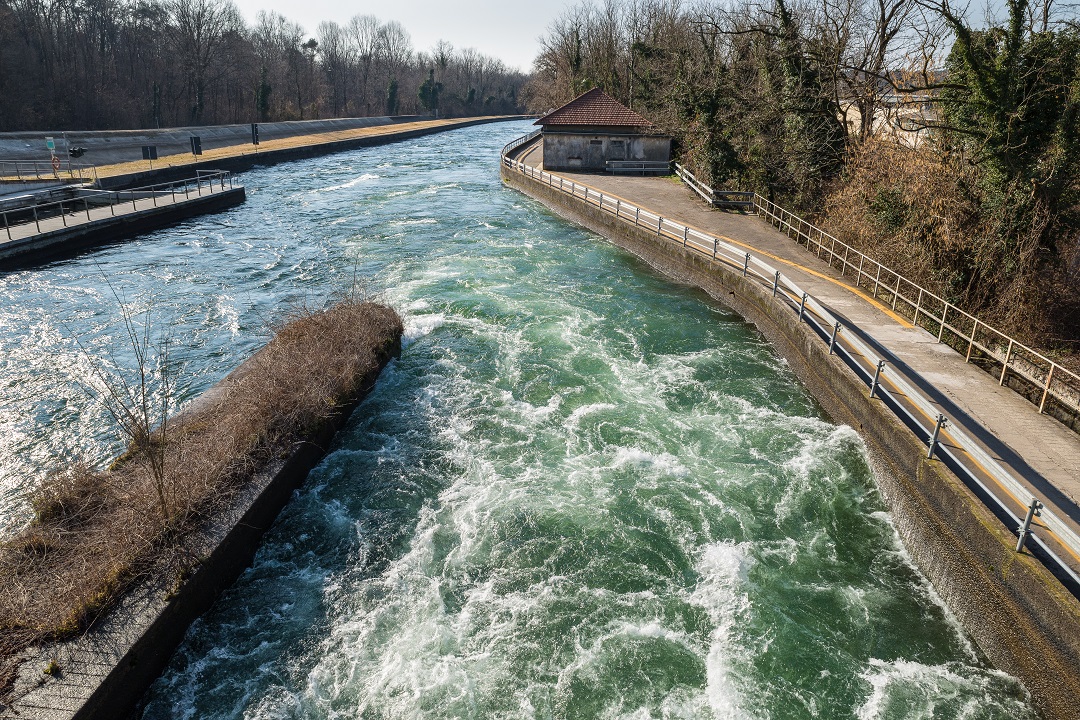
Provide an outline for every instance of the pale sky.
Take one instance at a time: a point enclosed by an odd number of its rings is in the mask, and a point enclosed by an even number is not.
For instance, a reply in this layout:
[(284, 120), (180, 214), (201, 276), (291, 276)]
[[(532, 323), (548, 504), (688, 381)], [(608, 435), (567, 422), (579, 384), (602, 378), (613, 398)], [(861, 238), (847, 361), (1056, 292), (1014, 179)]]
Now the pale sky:
[(302, 25), (307, 36), (314, 36), (318, 24), (325, 20), (345, 24), (353, 15), (372, 14), (383, 22), (393, 20), (400, 22), (411, 35), (414, 50), (429, 51), (439, 39), (447, 40), (456, 48), (472, 47), (483, 54), (496, 57), (524, 72), (529, 72), (538, 47), (538, 40), (550, 23), (577, 0), (555, 0), (527, 3), (522, 0), (395, 0), (391, 2), (319, 0), (234, 0), (248, 23), (252, 25), (259, 10), (278, 12), (291, 21)]

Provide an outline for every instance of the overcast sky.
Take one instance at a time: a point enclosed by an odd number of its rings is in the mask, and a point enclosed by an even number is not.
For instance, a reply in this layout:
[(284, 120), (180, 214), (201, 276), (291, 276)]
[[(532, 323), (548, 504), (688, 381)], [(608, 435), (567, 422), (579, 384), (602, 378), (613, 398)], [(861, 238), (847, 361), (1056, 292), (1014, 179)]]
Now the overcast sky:
[(528, 72), (536, 54), (538, 38), (565, 7), (575, 4), (577, 0), (556, 0), (527, 3), (522, 0), (399, 0), (377, 2), (366, 0), (343, 2), (339, 0), (235, 0), (248, 23), (252, 25), (259, 10), (274, 11), (303, 26), (307, 36), (314, 36), (318, 24), (325, 20), (344, 24), (354, 15), (371, 14), (383, 21), (395, 20), (401, 23), (411, 35), (414, 49), (428, 52), (439, 39), (447, 40), (457, 48), (472, 47), (484, 54), (499, 58), (512, 67)]

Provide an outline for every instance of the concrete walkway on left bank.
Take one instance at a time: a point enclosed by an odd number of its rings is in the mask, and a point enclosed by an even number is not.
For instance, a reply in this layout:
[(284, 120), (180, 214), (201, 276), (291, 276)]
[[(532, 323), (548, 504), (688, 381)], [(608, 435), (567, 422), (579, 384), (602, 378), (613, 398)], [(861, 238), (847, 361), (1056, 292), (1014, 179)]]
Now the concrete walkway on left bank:
[(319, 156), (366, 146), (383, 144), (473, 125), (522, 119), (522, 116), (482, 116), (464, 118), (420, 120), (294, 135), (289, 137), (263, 141), (256, 147), (249, 141), (217, 148), (204, 150), (202, 155), (196, 156), (188, 152), (163, 156), (154, 161), (135, 159), (126, 162), (97, 166), (97, 172), (102, 188), (112, 188), (161, 182), (191, 176), (198, 170), (220, 170), (243, 171), (255, 166)]

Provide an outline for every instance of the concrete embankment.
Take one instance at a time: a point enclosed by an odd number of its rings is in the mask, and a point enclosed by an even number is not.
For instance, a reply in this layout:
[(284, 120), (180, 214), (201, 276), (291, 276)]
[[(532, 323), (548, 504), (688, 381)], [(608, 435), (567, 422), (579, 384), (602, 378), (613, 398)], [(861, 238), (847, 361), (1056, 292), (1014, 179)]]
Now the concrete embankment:
[[(68, 215), (56, 215), (9, 229), (12, 239), (0, 236), (0, 271), (29, 266), (75, 254), (89, 247), (111, 243), (175, 224), (190, 218), (221, 211), (243, 203), (246, 198), (245, 187), (238, 185), (234, 187), (210, 188), (192, 197), (164, 194), (157, 198), (152, 191), (126, 202), (92, 206), (88, 204), (81, 207), (77, 198), (69, 200)], [(25, 237), (18, 236), (28, 231)]]
[(207, 150), (199, 157), (184, 153), (162, 157), (152, 165), (149, 161), (136, 160), (98, 168), (99, 184), (103, 189), (116, 189), (178, 180), (189, 177), (199, 170), (225, 170), (240, 172), (256, 167), (321, 156), (344, 151), (402, 141), (450, 130), (488, 123), (520, 119), (520, 116), (492, 116), (486, 117), (431, 120), (408, 119), (400, 122), (369, 124), (327, 131), (313, 128), (302, 134), (292, 134), (282, 138), (261, 143), (258, 148), (242, 140), (211, 150)]
[[(193, 522), (177, 523), (166, 535), (175, 536), (175, 552), (148, 559), (136, 569), (140, 579), (109, 605), (107, 613), (74, 639), (30, 647), (22, 653), (14, 686), (0, 696), (0, 718), (7, 720), (114, 719), (127, 717), (167, 663), (191, 622), (204, 612), (250, 563), (262, 536), (311, 469), (323, 458), (334, 436), (373, 385), (383, 367), (400, 352), (402, 323), (394, 311), (381, 305), (343, 304), (283, 327), (271, 342), (172, 420), (169, 438), (179, 437), (176, 446), (209, 437), (208, 448), (219, 447), (221, 438), (233, 433), (241, 445), (249, 436), (276, 437), (274, 442), (222, 467), (243, 469), (238, 477), (229, 469), (220, 487), (193, 504)], [(253, 407), (277, 409), (252, 423), (248, 411)], [(295, 408), (306, 402), (316, 409), (315, 414), (297, 417)], [(330, 386), (343, 390), (327, 395)]]
[(870, 398), (867, 388), (792, 312), (773, 299), (766, 288), (689, 249), (645, 229), (618, 220), (611, 214), (503, 167), (503, 181), (546, 204), (560, 214), (612, 240), (676, 280), (698, 286), (754, 323), (836, 421), (858, 428), (867, 445), (879, 486), (908, 551), (982, 650), (996, 666), (1021, 680), (1046, 718), (1076, 718), (1080, 684), (1080, 606), (1051, 573), (1031, 556), (1013, 552), (1016, 540), (954, 474), (936, 460), (926, 460), (926, 447), (877, 401)]

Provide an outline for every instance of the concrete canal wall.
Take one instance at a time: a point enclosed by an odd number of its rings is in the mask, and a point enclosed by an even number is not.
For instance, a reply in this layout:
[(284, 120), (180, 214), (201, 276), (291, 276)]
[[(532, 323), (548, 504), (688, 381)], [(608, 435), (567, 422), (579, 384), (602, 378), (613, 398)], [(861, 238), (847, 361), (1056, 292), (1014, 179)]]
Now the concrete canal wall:
[(771, 297), (768, 290), (700, 254), (645, 229), (617, 220), (612, 214), (503, 167), (501, 171), (505, 183), (539, 200), (561, 215), (608, 238), (675, 280), (698, 286), (755, 324), (835, 421), (857, 428), (867, 445), (879, 487), (908, 552), (995, 667), (1019, 678), (1032, 695), (1033, 703), (1047, 719), (1080, 718), (1080, 606), (1051, 573), (1033, 557), (1013, 552), (1016, 540), (954, 474), (936, 460), (926, 460), (926, 447), (878, 401), (870, 399), (867, 387), (796, 316)]
[[(70, 225), (57, 227), (23, 238), (6, 241), (0, 236), (0, 271), (29, 266), (75, 254), (89, 247), (115, 242), (175, 224), (196, 216), (221, 211), (243, 203), (246, 198), (244, 186), (217, 189), (188, 199), (164, 197), (160, 206), (152, 206), (143, 198), (141, 209), (131, 212), (130, 203), (121, 206), (122, 213), (113, 216), (84, 220), (79, 204), (73, 201), (72, 221)], [(105, 214), (95, 207), (95, 215)]]

